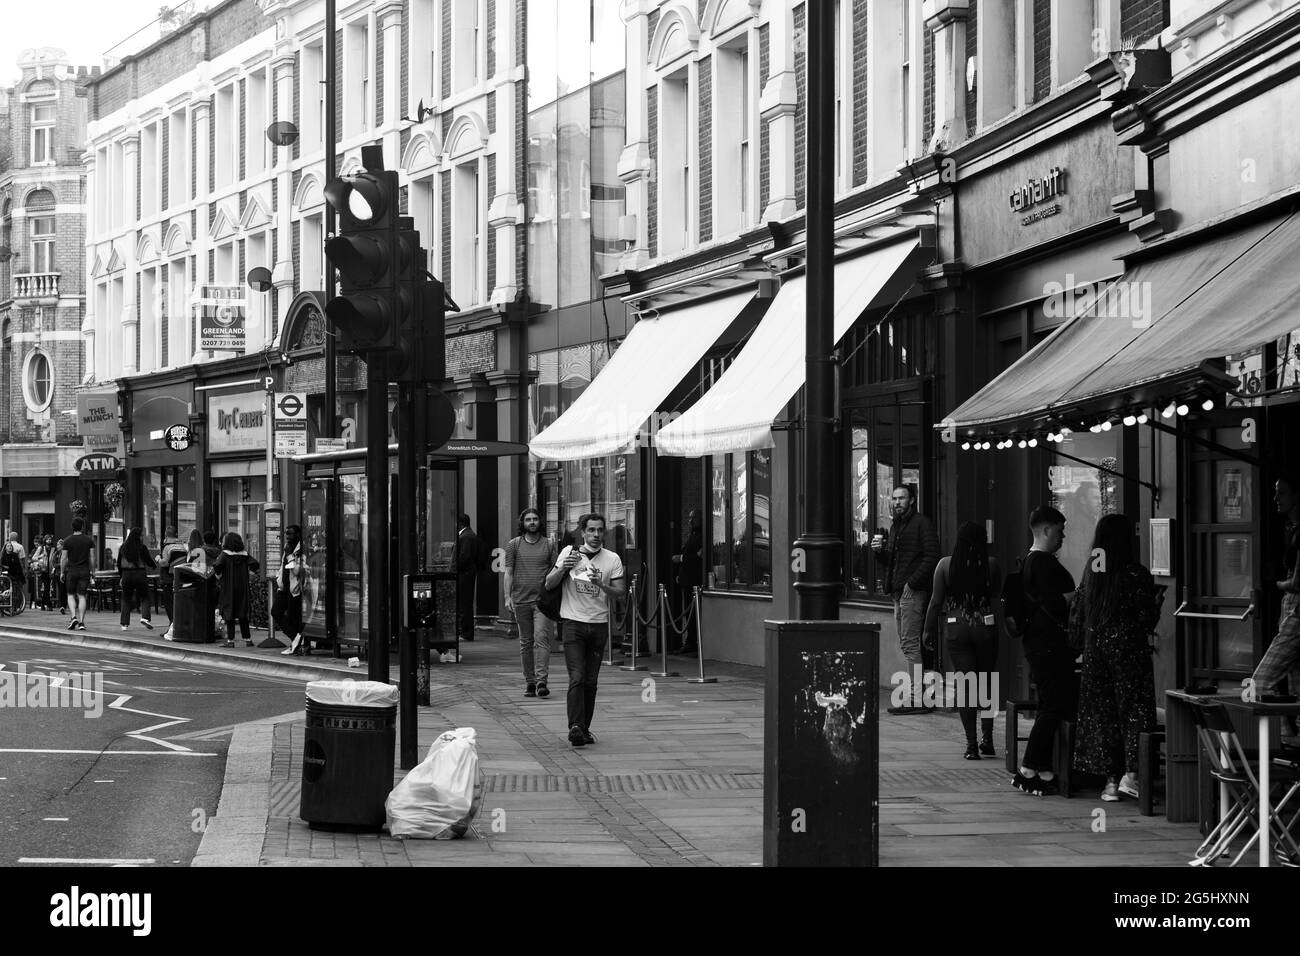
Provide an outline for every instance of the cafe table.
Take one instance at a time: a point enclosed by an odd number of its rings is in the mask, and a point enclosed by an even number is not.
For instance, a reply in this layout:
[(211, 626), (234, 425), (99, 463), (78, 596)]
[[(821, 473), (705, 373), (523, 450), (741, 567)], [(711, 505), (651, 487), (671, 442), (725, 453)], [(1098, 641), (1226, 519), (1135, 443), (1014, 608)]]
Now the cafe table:
[(1259, 798), (1258, 804), (1259, 848), (1259, 867), (1270, 867), (1273, 845), (1271, 830), (1269, 825), (1271, 789), (1270, 721), (1274, 718), (1300, 715), (1300, 701), (1283, 702), (1246, 701), (1237, 696), (1217, 696), (1213, 698), (1229, 709), (1255, 716), (1258, 721), (1258, 742), (1259, 764), (1257, 774)]

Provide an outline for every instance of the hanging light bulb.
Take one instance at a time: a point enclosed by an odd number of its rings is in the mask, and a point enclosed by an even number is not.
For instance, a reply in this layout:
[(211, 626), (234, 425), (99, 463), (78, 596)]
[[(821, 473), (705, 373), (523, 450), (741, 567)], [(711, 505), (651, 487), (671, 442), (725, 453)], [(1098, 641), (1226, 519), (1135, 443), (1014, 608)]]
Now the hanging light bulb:
[(1037, 438), (1030, 438), (1027, 445), (1031, 448), (1037, 447), (1038, 443)]
[(990, 449), (990, 443), (986, 441), (981, 444), (981, 449), (986, 451)]
[(1204, 411), (1211, 411), (1214, 407), (1214, 403), (1213, 399), (1207, 398), (1202, 402), (1201, 407)]
[(1148, 415), (1144, 412), (1138, 415), (1136, 420), (1138, 424), (1146, 424), (1149, 420)]
[(1113, 425), (1111, 421), (1107, 420), (1101, 424), (1101, 431), (1106, 432), (1110, 431), (1112, 429)]
[(971, 443), (968, 441), (961, 444), (961, 449), (965, 451), (971, 449)]
[(1175, 414), (1176, 406), (1172, 401), (1161, 413), (1162, 417), (1169, 418)]
[(1102, 425), (1099, 423), (1090, 426), (1089, 431), (1093, 433), (1100, 433), (1102, 430)]
[(1186, 416), (1189, 411), (1189, 407), (1186, 403), (1181, 403), (1177, 406), (1176, 411), (1179, 416)]
[(1137, 416), (1130, 414), (1123, 417), (1123, 425), (1127, 427), (1137, 424)]
[(1028, 444), (1026, 440), (1022, 439), (1018, 442), (1018, 448), (1022, 449), (1026, 448)]

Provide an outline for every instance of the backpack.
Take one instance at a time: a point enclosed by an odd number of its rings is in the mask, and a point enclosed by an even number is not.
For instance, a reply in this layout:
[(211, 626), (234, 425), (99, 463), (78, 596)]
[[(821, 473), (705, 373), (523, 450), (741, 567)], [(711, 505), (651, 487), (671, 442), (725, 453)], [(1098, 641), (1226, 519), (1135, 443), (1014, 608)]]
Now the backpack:
[(1040, 611), (1061, 628), (1066, 627), (1046, 610), (1038, 600), (1028, 593), (1025, 586), (1024, 569), (1027, 556), (1017, 558), (1016, 570), (1006, 575), (1003, 582), (1001, 600), (1008, 630), (1013, 636), (1024, 637), (1027, 632), (1030, 619)]

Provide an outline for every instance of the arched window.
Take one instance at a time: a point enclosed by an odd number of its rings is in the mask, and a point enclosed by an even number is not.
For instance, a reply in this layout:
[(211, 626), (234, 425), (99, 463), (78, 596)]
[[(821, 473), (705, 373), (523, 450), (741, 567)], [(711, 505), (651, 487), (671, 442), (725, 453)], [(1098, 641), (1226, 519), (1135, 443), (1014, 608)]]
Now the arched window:
[(28, 407), (33, 412), (44, 412), (49, 406), (53, 398), (53, 371), (49, 356), (44, 352), (38, 349), (30, 352), (24, 364), (23, 379), (23, 387), (24, 397)]

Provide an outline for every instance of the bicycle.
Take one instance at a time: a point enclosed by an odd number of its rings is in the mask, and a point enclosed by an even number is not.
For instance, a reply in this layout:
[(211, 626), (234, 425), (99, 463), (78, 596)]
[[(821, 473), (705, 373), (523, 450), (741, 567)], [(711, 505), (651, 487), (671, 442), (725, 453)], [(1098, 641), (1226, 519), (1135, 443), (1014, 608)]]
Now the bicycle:
[(5, 573), (0, 573), (0, 616), (16, 617), (26, 609), (27, 601), (24, 588), (9, 575)]

